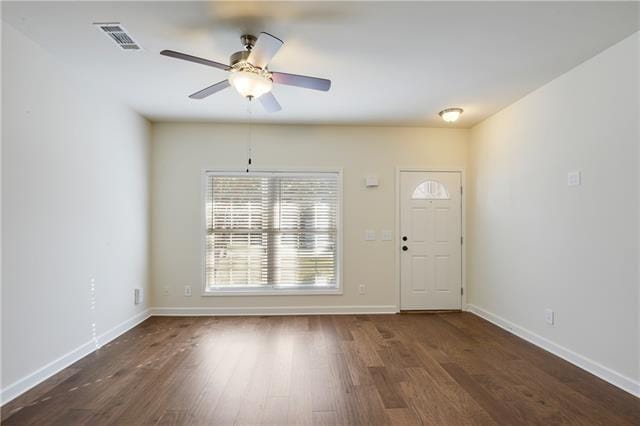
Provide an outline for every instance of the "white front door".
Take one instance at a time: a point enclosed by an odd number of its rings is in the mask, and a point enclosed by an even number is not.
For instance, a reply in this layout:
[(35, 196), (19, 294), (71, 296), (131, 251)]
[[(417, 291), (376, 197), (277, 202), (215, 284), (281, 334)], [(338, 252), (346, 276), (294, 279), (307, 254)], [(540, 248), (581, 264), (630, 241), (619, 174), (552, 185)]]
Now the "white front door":
[(400, 175), (400, 242), (401, 274), (401, 294), (400, 309), (405, 310), (422, 310), (461, 309), (462, 270), (461, 207), (461, 174), (457, 172), (426, 172), (402, 171)]

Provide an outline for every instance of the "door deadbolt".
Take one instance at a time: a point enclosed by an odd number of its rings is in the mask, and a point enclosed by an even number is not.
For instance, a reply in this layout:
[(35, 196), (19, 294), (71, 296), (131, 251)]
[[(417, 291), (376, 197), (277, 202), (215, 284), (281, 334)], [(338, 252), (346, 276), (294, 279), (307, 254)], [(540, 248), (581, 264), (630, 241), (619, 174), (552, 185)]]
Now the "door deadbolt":
[(402, 239), (403, 241), (407, 241), (407, 236), (403, 236)]

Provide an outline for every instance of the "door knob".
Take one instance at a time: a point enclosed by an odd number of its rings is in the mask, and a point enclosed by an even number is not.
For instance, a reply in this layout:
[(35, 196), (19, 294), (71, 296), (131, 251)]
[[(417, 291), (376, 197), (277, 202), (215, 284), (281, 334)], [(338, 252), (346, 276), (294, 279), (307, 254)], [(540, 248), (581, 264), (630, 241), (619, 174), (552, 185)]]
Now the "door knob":
[(405, 251), (409, 250), (407, 249), (409, 248), (405, 245), (406, 246), (402, 246), (402, 250)]

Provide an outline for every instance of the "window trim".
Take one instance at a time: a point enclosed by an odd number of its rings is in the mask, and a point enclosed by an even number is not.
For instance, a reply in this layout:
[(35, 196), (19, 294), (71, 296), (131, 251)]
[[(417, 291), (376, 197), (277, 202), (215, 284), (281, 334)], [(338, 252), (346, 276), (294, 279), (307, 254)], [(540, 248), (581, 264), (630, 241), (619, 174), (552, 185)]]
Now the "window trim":
[(248, 175), (297, 175), (301, 174), (310, 175), (318, 175), (333, 174), (337, 175), (337, 202), (336, 211), (337, 243), (336, 286), (325, 288), (312, 288), (301, 286), (292, 286), (285, 289), (268, 286), (261, 288), (222, 288), (212, 289), (206, 286), (206, 237), (207, 233), (206, 204), (208, 177), (218, 175), (225, 176), (234, 175), (247, 176), (246, 170), (218, 168), (202, 168), (201, 173), (201, 189), (200, 200), (201, 222), (200, 232), (201, 244), (200, 266), (201, 274), (201, 296), (209, 297), (228, 296), (266, 296), (289, 295), (343, 295), (343, 175), (343, 168), (297, 168), (277, 167), (263, 168), (253, 167)]

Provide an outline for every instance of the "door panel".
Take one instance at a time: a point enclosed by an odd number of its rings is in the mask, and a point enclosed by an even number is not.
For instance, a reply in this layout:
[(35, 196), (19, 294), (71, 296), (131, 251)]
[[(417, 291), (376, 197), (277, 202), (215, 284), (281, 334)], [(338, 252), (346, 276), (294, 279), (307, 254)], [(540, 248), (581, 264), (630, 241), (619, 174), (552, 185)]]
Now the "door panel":
[(401, 250), (401, 297), (400, 306), (402, 310), (461, 309), (462, 266), (461, 245), (461, 176), (459, 172), (400, 172), (400, 237), (407, 236), (407, 241), (401, 241), (401, 247), (406, 246), (407, 250)]
[(423, 208), (413, 207), (411, 210), (412, 215), (411, 220), (411, 225), (410, 227), (414, 242), (427, 242), (429, 237), (428, 233), (428, 229), (430, 222), (428, 215), (427, 209)]
[(435, 256), (435, 289), (438, 291), (451, 291), (450, 285), (451, 283), (449, 279), (450, 256), (446, 255)]
[(412, 256), (411, 260), (412, 264), (411, 277), (412, 290), (422, 292), (426, 291), (426, 284), (428, 280), (428, 273), (431, 268), (429, 266), (429, 258), (426, 256)]
[(449, 208), (440, 208), (435, 208), (435, 222), (434, 226), (435, 230), (435, 242), (440, 243), (445, 243), (449, 241), (450, 233), (449, 227), (449, 223), (450, 215)]

